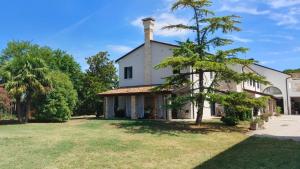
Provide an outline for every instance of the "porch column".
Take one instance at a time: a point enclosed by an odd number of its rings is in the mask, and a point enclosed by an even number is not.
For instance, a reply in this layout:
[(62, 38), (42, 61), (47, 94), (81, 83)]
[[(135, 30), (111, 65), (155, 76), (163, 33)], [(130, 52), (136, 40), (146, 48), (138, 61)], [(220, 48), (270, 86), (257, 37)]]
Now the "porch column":
[[(170, 121), (172, 120), (172, 109), (171, 108), (167, 108), (167, 120)], [(172, 103), (170, 99), (168, 99), (172, 96), (169, 96), (169, 98), (167, 98), (167, 105), (170, 105)]]
[(106, 97), (104, 97), (104, 107), (103, 105), (104, 113), (104, 118), (107, 119), (108, 119), (108, 98)]
[(137, 119), (136, 104), (136, 96), (134, 95), (132, 96), (131, 97), (131, 119)]
[(114, 114), (114, 97), (112, 96), (108, 97), (105, 97), (104, 105), (105, 103), (104, 110), (105, 108), (104, 113), (105, 119), (107, 119), (114, 118), (115, 114), (114, 116), (115, 112)]

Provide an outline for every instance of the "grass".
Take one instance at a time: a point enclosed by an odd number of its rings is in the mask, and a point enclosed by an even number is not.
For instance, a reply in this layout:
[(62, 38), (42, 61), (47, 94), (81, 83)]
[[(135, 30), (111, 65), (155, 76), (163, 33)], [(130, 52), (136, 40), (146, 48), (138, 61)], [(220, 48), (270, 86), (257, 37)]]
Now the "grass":
[(255, 169), (266, 168), (285, 168), (289, 169), (300, 168), (300, 143), (292, 141), (282, 141), (266, 138), (256, 138), (245, 135), (246, 130), (245, 124), (237, 127), (227, 127), (217, 121), (210, 121), (199, 127), (194, 126), (188, 123), (171, 123), (151, 121), (107, 120), (88, 120), (80, 119), (78, 120), (73, 120), (67, 123), (59, 123), (16, 125), (0, 125), (0, 168), (10, 168), (35, 169), (44, 168), (48, 169), (63, 168), (70, 169), (79, 168), (83, 169), (88, 168), (167, 168), (173, 169), (180, 168), (201, 168), (205, 169), (236, 168), (251, 168)]

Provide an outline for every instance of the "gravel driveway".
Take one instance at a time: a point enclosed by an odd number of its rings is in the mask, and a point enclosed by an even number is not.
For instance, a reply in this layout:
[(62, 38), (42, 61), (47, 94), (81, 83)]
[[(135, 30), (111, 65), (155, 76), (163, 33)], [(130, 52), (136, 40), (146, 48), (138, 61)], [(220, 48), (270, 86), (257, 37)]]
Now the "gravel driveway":
[(265, 129), (253, 131), (248, 134), (261, 137), (269, 137), (281, 139), (291, 139), (296, 141), (300, 141), (300, 116), (289, 116), (283, 115), (285, 116), (277, 117), (272, 117), (272, 118), (269, 122), (264, 124)]

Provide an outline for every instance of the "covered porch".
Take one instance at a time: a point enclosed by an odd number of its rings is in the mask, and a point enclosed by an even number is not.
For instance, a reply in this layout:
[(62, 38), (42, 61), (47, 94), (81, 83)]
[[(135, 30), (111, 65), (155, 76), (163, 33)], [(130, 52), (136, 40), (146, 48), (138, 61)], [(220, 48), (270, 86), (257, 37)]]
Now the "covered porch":
[(172, 110), (165, 109), (168, 101), (167, 97), (171, 97), (171, 91), (154, 91), (155, 86), (141, 86), (139, 87), (128, 87), (120, 88), (112, 90), (98, 94), (104, 98), (104, 116), (106, 119), (119, 118), (142, 119), (153, 119), (172, 120)]

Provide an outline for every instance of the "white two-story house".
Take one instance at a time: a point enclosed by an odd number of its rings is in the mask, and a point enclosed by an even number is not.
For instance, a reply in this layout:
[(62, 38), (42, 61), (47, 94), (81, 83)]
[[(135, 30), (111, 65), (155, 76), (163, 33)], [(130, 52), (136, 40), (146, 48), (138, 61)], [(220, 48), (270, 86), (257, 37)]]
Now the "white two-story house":
[[(116, 60), (119, 66), (119, 88), (98, 94), (104, 98), (104, 112), (105, 118), (126, 117), (133, 119), (145, 118), (152, 119), (196, 119), (197, 106), (192, 103), (189, 103), (179, 110), (167, 110), (165, 106), (172, 95), (179, 95), (184, 92), (184, 89), (169, 91), (165, 90), (161, 91), (155, 91), (151, 90), (156, 86), (164, 83), (164, 78), (176, 73), (170, 68), (156, 70), (154, 67), (167, 57), (172, 56), (174, 48), (179, 46), (153, 40), (153, 33), (155, 20), (150, 18), (143, 19), (145, 42), (128, 53)], [(251, 71), (263, 76), (272, 84), (265, 86), (252, 81), (246, 82), (239, 84), (231, 84), (225, 83), (220, 87), (224, 90), (245, 91), (253, 94), (253, 97), (260, 97), (266, 95), (271, 97), (267, 111), (274, 112), (277, 106), (281, 106), (285, 114), (298, 114), (300, 107), (294, 106), (296, 102), (300, 102), (300, 91), (300, 87), (296, 87), (300, 81), (285, 73), (256, 64), (247, 67), (243, 67), (239, 65), (232, 66), (234, 70), (241, 72)], [(207, 119), (219, 114), (223, 110), (218, 109), (216, 105), (206, 102), (205, 105), (203, 118)], [(205, 74), (205, 82), (209, 84), (213, 77), (212, 72)], [(197, 80), (196, 75), (192, 79)], [(191, 70), (182, 70), (186, 72)]]

